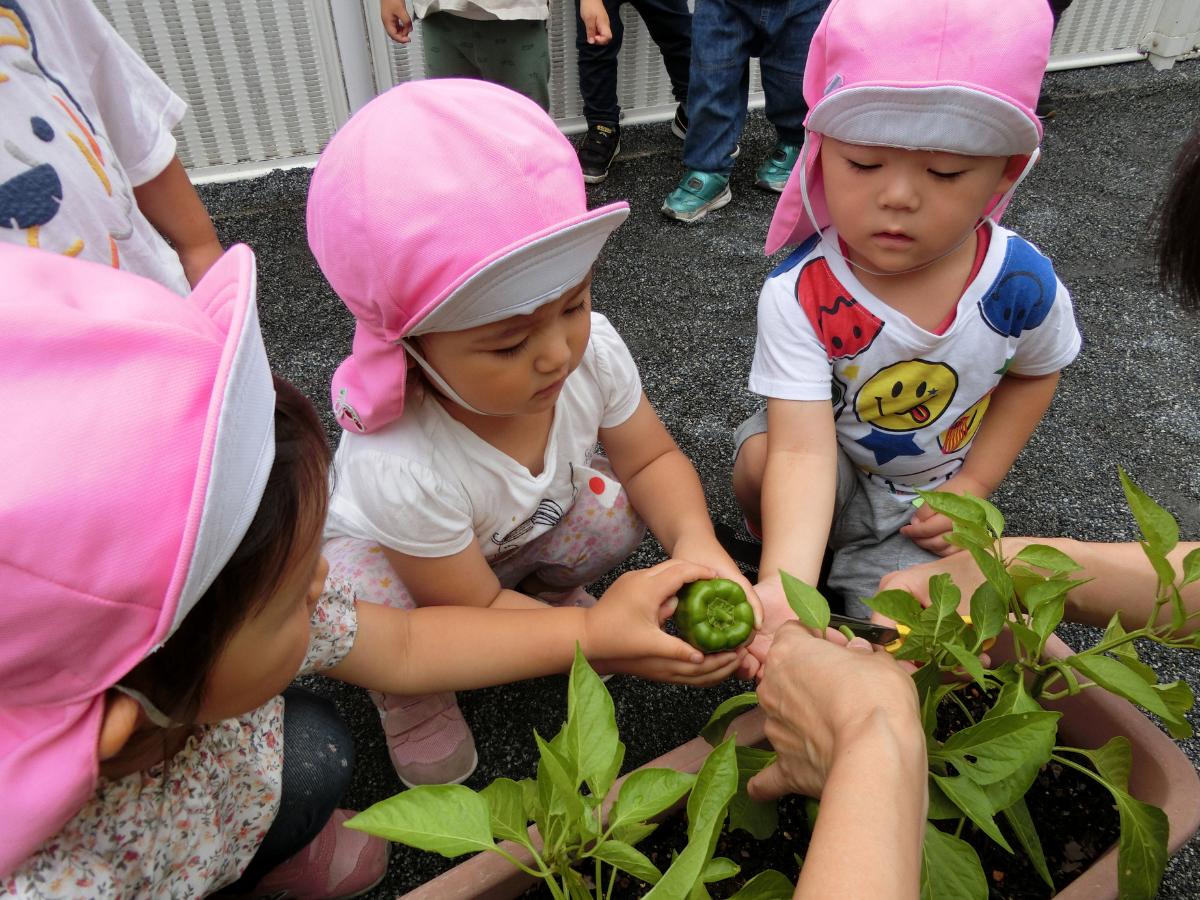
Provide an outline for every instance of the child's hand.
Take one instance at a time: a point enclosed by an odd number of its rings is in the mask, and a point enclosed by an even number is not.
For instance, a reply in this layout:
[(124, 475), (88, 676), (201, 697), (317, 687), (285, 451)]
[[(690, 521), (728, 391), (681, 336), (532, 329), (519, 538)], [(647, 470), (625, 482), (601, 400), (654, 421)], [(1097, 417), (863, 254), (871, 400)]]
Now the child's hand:
[(961, 549), (948, 543), (944, 536), (952, 530), (953, 525), (949, 518), (934, 511), (927, 503), (916, 510), (909, 524), (901, 527), (900, 532), (911, 539), (917, 546), (940, 556), (948, 556)]
[(739, 677), (750, 679), (756, 676), (761, 665), (765, 663), (773, 641), (775, 632), (783, 623), (797, 619), (796, 615), (788, 605), (780, 577), (776, 575), (759, 582), (756, 586), (756, 592), (762, 603), (764, 614), (762, 626), (748, 647), (749, 652), (738, 673)]
[(703, 686), (714, 684), (726, 679), (736, 670), (746, 650), (740, 650), (706, 655), (683, 641), (664, 632), (661, 626), (674, 611), (677, 603), (675, 594), (685, 583), (717, 576), (712, 569), (689, 562), (670, 560), (651, 568), (627, 573), (619, 577), (595, 606), (585, 612), (584, 653), (599, 673), (622, 672), (656, 680)]
[(381, 0), (380, 5), (381, 18), (385, 29), (393, 41), (405, 45), (411, 41), (412, 21), (406, 5), (406, 0)]
[(587, 44), (606, 45), (611, 41), (612, 35), (609, 17), (602, 0), (580, 0), (580, 18), (586, 30)]

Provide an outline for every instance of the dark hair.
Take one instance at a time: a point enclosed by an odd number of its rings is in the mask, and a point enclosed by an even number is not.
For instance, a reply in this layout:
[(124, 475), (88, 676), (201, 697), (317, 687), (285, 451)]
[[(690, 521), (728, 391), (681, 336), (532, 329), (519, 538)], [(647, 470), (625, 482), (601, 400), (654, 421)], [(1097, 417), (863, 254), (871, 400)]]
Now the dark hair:
[(1157, 211), (1156, 248), (1160, 282), (1164, 290), (1176, 294), (1185, 306), (1193, 310), (1200, 309), (1200, 249), (1196, 246), (1200, 231), (1200, 123), (1192, 131), (1176, 159), (1172, 179)]
[(323, 526), (327, 504), (329, 453), (324, 432), (312, 403), (290, 383), (275, 375), (275, 456), (261, 501), (248, 530), (233, 555), (171, 637), (120, 681), (123, 685), (140, 691), (174, 722), (192, 722), (202, 702), (212, 665), (239, 626), (261, 609), (281, 585), (289, 571)]

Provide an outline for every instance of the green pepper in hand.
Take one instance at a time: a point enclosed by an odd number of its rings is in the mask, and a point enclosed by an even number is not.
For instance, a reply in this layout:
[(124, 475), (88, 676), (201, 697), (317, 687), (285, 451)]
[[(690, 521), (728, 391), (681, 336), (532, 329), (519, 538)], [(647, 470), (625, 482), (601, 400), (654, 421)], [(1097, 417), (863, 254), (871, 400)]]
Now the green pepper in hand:
[(681, 637), (691, 645), (707, 653), (713, 653), (736, 648), (749, 638), (755, 627), (754, 611), (740, 585), (728, 579), (710, 579), (693, 582), (684, 586), (678, 593), (678, 605), (673, 617)]

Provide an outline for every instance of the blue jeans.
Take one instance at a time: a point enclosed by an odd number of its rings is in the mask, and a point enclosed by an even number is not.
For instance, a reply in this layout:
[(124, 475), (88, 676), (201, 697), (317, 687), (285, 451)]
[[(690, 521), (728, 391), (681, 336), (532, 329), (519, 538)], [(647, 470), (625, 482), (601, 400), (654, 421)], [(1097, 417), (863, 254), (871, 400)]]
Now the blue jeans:
[(803, 98), (803, 79), (809, 44), (829, 0), (696, 0), (692, 26), (695, 50), (692, 56), (688, 107), (689, 123), (682, 159), (687, 169), (728, 175), (733, 167), (733, 153), (744, 126), (749, 88), (749, 59), (759, 57), (766, 106), (765, 113), (783, 142), (802, 144), (807, 107)]
[[(610, 22), (613, 39), (606, 45), (587, 44), (586, 29), (579, 15), (579, 4), (576, 0), (576, 46), (578, 61), (579, 85), (584, 104), (584, 115), (589, 126), (599, 123), (618, 124), (621, 112), (617, 94), (618, 55), (623, 39), (623, 23), (619, 13), (622, 0), (603, 0)], [(629, 0), (641, 17), (660, 51), (677, 102), (687, 103), (689, 70), (691, 63), (691, 14), (686, 0)]]
[(350, 782), (354, 759), (354, 747), (352, 735), (331, 701), (304, 689), (292, 686), (284, 690), (283, 763), (280, 808), (261, 845), (240, 879), (224, 890), (231, 893), (250, 892), (267, 873), (305, 848), (325, 826)]

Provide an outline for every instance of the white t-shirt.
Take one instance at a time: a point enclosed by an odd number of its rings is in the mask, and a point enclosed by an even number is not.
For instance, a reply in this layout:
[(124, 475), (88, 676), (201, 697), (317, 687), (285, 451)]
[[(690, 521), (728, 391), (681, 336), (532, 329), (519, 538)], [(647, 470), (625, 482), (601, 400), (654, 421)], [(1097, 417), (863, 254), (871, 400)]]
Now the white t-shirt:
[(943, 483), (960, 468), (989, 403), (991, 392), (1006, 374), (1037, 376), (1054, 373), (1072, 361), (1082, 345), (1069, 294), (1055, 275), (1050, 261), (1015, 233), (995, 225), (981, 267), (960, 298), (953, 323), (942, 335), (927, 331), (871, 293), (837, 251), (837, 236), (833, 229), (801, 246), (768, 277), (760, 294), (756, 348), (749, 383), (751, 391), (781, 400), (832, 400), (839, 444), (853, 462), (891, 489), (902, 493)]
[[(0, 876), (0, 897), (73, 900), (77, 898), (200, 898), (238, 880), (255, 854), (279, 811), (282, 784), (284, 699), (278, 695), (254, 711), (201, 728), (169, 762), (116, 779), (100, 778), (95, 793), (74, 817), (9, 875)], [(300, 674), (324, 671), (337, 665), (352, 648), (358, 631), (353, 589), (348, 583), (330, 581), (312, 613), (310, 645)]]
[(405, 554), (421, 557), (449, 557), (476, 542), (489, 562), (498, 561), (552, 528), (571, 506), (579, 489), (575, 468), (587, 465), (595, 452), (599, 429), (619, 426), (635, 412), (641, 397), (640, 377), (627, 347), (604, 316), (592, 312), (591, 337), (579, 367), (567, 378), (556, 405), (542, 472), (537, 476), (450, 416), (435, 398), (420, 391), (410, 391), (403, 417), (379, 432), (365, 435), (343, 432), (334, 461), (333, 488), (325, 538), (350, 537), (373, 541)]
[(89, 0), (27, 0), (0, 18), (0, 223), (0, 239), (103, 263), (148, 277), (182, 294), (190, 291), (178, 256), (138, 209), (132, 190), (159, 175), (175, 156), (176, 142), (171, 131), (186, 112), (186, 106), (121, 38)]

